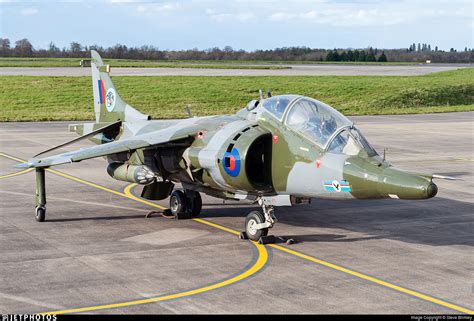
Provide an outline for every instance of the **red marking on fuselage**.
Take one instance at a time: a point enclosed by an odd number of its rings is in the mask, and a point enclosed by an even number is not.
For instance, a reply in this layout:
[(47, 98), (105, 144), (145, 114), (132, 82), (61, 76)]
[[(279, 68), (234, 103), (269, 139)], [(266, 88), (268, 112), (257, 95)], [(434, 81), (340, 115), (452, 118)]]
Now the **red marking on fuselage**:
[(278, 138), (278, 135), (273, 135), (273, 143), (276, 144), (277, 144), (278, 140), (279, 136)]
[(231, 155), (230, 157), (229, 155), (230, 163), (228, 169), (232, 171), (233, 169), (234, 171), (236, 163), (235, 161), (235, 157)]
[(319, 160), (318, 158), (316, 162), (316, 167), (319, 168), (320, 168), (321, 162), (320, 158)]

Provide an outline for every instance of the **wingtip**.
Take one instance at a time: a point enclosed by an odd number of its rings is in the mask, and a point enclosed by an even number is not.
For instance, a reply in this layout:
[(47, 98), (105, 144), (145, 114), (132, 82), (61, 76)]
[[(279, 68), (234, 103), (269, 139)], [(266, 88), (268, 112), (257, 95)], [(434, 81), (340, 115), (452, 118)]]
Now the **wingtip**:
[(35, 166), (31, 163), (29, 162), (25, 162), (23, 163), (15, 164), (14, 166), (15, 168), (26, 169), (34, 167)]
[(454, 180), (460, 180), (459, 178), (451, 177), (452, 176), (447, 176), (435, 174), (433, 174), (432, 177), (433, 179), (437, 179)]

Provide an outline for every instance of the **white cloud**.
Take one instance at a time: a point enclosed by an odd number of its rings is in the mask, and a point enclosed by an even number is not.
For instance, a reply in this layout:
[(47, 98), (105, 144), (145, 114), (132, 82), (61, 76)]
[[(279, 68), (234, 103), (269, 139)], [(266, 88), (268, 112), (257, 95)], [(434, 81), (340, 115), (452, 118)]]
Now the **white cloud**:
[(35, 15), (39, 13), (39, 10), (35, 8), (31, 7), (27, 7), (29, 8), (23, 8), (20, 12), (21, 15), (26, 16), (31, 16)]
[(105, 0), (105, 2), (114, 4), (117, 3), (121, 3), (125, 4), (130, 3), (135, 3), (142, 2), (142, 0)]
[(413, 21), (424, 18), (448, 17), (467, 18), (470, 15), (463, 10), (453, 6), (447, 7), (433, 4), (429, 5), (422, 0), (414, 1), (407, 3), (402, 1), (392, 2), (362, 3), (364, 2), (352, 3), (342, 1), (313, 4), (303, 0), (298, 1), (300, 10), (290, 9), (284, 8), (284, 10), (274, 11), (267, 17), (267, 21), (284, 22), (293, 22), (297, 23), (304, 22), (337, 26), (370, 26), (397, 25)]
[(228, 22), (246, 22), (251, 21), (256, 19), (256, 15), (254, 13), (250, 12), (245, 12), (243, 13), (232, 13), (212, 14), (210, 16), (211, 20), (221, 23)]
[(164, 15), (166, 15), (181, 8), (181, 4), (179, 2), (176, 2), (172, 3), (143, 3), (136, 7), (136, 11), (139, 13), (146, 14), (156, 13)]

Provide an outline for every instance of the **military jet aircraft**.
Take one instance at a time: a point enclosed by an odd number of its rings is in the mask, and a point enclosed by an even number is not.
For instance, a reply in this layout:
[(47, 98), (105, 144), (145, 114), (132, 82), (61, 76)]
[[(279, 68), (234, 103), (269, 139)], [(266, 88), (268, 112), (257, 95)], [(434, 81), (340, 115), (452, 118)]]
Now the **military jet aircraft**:
[[(45, 168), (100, 157), (107, 158), (107, 171), (114, 179), (143, 185), (141, 197), (151, 200), (162, 200), (169, 197), (171, 215), (180, 218), (198, 217), (202, 204), (201, 193), (224, 199), (250, 199), (259, 204), (263, 211), (252, 211), (246, 216), (244, 237), (263, 242), (270, 228), (275, 224), (274, 208), (310, 202), (311, 198), (332, 199), (373, 199), (382, 198), (405, 199), (427, 199), (435, 196), (438, 190), (432, 179), (450, 177), (408, 173), (395, 168), (377, 153), (351, 121), (334, 109), (321, 101), (298, 95), (263, 96), (260, 91), (260, 99), (250, 101), (247, 106), (233, 115), (198, 117), (176, 120), (154, 120), (138, 111), (124, 101), (115, 88), (109, 75), (110, 67), (105, 65), (97, 52), (91, 51), (92, 82), (96, 122), (70, 125), (68, 129), (82, 135), (71, 141), (43, 152), (17, 167), (36, 169), (36, 221), (45, 221)], [(49, 157), (39, 156), (83, 139), (89, 139), (98, 145)], [(181, 183), (182, 189), (173, 189), (176, 183)]]

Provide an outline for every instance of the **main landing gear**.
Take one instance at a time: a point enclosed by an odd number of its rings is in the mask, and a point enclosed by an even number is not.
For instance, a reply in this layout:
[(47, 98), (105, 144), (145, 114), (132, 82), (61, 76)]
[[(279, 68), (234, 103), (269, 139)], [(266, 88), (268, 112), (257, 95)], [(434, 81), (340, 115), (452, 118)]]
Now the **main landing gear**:
[(180, 191), (182, 190), (176, 190), (171, 193), (170, 199), (170, 214), (174, 216), (178, 219), (186, 219), (198, 217), (201, 211), (202, 207), (202, 199), (199, 192), (197, 192), (190, 190)]
[(267, 204), (264, 198), (259, 198), (258, 203), (262, 208), (262, 212), (257, 210), (251, 211), (247, 216), (245, 222), (245, 231), (240, 234), (240, 239), (250, 239), (254, 241), (257, 241), (261, 244), (273, 243), (277, 240), (273, 235), (268, 236), (268, 230), (273, 227), (277, 220), (274, 214), (274, 206)]

